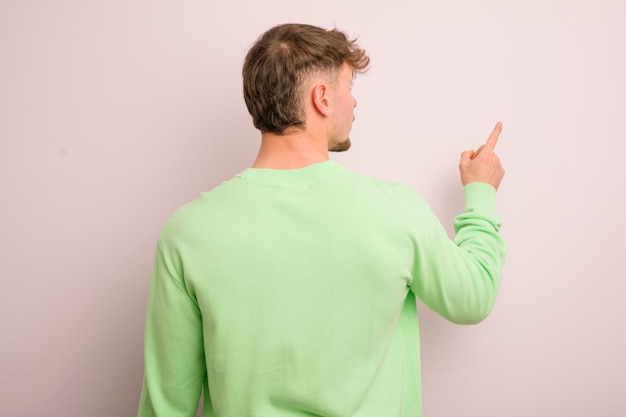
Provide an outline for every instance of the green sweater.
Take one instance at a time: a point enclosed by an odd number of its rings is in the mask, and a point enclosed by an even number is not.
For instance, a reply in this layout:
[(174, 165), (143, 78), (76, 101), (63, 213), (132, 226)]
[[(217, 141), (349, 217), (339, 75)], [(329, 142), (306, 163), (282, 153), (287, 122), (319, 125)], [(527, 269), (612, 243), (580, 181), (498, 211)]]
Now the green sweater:
[(500, 221), (495, 211), (495, 189), (489, 185), (476, 182), (465, 186), (466, 211), (455, 219), (456, 239), (452, 242), (426, 203), (408, 187), (356, 174), (329, 160), (295, 170), (248, 169), (176, 211), (168, 222), (159, 239), (150, 294), (145, 335), (145, 375), (138, 416), (193, 417), (204, 384), (204, 416), (233, 417), (290, 417), (301, 416), (356, 417), (421, 416), (421, 397), (419, 339), (415, 295), (446, 319), (459, 323), (478, 323), (490, 313), (497, 293), (505, 249), (498, 232)]

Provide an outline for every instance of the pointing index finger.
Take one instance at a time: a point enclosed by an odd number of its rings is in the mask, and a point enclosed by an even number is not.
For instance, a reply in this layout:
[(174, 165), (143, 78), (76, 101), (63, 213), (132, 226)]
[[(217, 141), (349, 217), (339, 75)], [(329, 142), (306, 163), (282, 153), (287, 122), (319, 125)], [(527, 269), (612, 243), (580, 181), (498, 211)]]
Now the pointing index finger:
[(490, 150), (488, 151), (493, 151), (498, 141), (499, 136), (502, 130), (502, 122), (498, 122), (491, 133), (486, 142), (483, 149)]

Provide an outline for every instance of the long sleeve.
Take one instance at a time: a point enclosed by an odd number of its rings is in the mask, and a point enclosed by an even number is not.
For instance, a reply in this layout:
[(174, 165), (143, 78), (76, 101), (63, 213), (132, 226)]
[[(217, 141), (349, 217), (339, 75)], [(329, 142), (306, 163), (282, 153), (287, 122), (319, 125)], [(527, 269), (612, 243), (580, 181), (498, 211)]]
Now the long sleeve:
[(423, 236), (417, 242), (414, 279), (411, 286), (412, 290), (431, 309), (452, 322), (463, 324), (478, 323), (488, 316), (494, 304), (499, 287), (502, 267), (505, 255), (505, 245), (498, 232), (501, 222), (495, 210), (495, 190), (492, 186), (482, 183), (472, 183), (464, 186), (465, 200), (465, 211), (455, 219), (455, 229), (456, 235), (454, 241), (450, 240), (440, 223), (433, 215), (429, 230), (422, 230)]
[(206, 372), (203, 347), (201, 314), (193, 295), (185, 285), (181, 263), (176, 251), (160, 242), (156, 256), (146, 319), (144, 356), (145, 360), (145, 371), (142, 391), (138, 413), (138, 417), (191, 417), (195, 416)]

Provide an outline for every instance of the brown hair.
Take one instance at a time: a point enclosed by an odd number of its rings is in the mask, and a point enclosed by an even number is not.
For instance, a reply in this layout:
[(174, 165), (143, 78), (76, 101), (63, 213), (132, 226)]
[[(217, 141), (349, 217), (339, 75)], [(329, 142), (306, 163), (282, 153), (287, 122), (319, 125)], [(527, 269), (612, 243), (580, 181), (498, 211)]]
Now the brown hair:
[(344, 62), (350, 65), (355, 73), (361, 73), (367, 70), (369, 59), (364, 50), (355, 45), (356, 39), (350, 39), (342, 32), (336, 29), (328, 30), (314, 26), (302, 24), (286, 24), (273, 27), (263, 34), (247, 53), (242, 71), (244, 98), (247, 108), (253, 119), (254, 126), (262, 132), (282, 134), (287, 127), (304, 127), (305, 121), (305, 81), (315, 73), (324, 72), (331, 76), (336, 75)]

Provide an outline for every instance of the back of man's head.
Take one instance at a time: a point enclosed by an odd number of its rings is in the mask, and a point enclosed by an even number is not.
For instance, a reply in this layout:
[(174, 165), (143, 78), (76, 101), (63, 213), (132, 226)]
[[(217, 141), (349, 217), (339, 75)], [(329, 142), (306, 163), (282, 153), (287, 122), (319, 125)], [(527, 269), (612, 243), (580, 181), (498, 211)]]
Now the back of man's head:
[(369, 59), (364, 50), (356, 46), (356, 39), (350, 39), (342, 32), (336, 29), (328, 30), (311, 25), (299, 24), (284, 24), (273, 27), (262, 35), (247, 53), (242, 72), (245, 103), (253, 119), (254, 126), (262, 132), (268, 132), (280, 135), (289, 127), (303, 128), (305, 124), (305, 107), (306, 81), (316, 74), (324, 73), (331, 78), (338, 73), (344, 62), (351, 66), (355, 74), (365, 71), (369, 64)]

